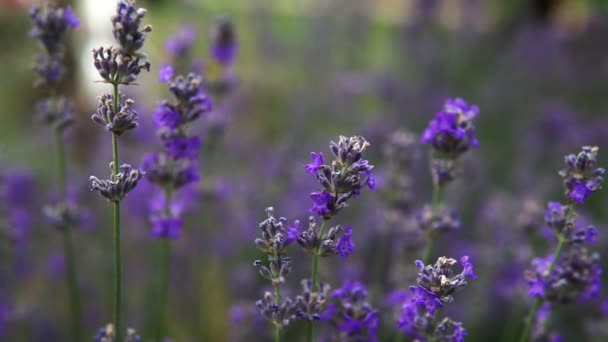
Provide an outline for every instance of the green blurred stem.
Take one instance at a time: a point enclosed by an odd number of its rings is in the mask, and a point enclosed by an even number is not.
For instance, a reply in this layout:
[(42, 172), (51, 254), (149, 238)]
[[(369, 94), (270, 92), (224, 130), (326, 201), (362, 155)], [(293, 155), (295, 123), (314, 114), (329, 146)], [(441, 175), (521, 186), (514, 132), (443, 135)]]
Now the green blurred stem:
[[(311, 281), (312, 279), (311, 292), (317, 292), (317, 279), (318, 263), (318, 259), (320, 251), (321, 243), (315, 249), (313, 256), (312, 269)], [(312, 321), (308, 321), (307, 338), (307, 342), (313, 342), (313, 326)], [(320, 240), (322, 239), (326, 225), (328, 220), (324, 219), (318, 235)]]
[[(161, 267), (159, 295), (159, 304), (157, 310), (157, 328), (156, 339), (158, 342), (162, 342), (164, 337), (166, 334), (166, 319), (167, 315), (166, 313), (167, 309), (170, 274), (170, 253), (171, 247), (169, 238), (162, 238), (161, 241), (160, 265)], [(172, 186), (165, 186), (165, 214), (167, 218), (171, 218), (171, 210)]]
[[(121, 254), (120, 231), (120, 202), (118, 201), (113, 203), (114, 242), (115, 266), (115, 285), (114, 312), (115, 336), (117, 342), (122, 342), (124, 333), (122, 326), (121, 308), (122, 300), (122, 275)], [(119, 160), (117, 136), (113, 131), (112, 136), (113, 166), (113, 177), (115, 181), (119, 171)], [(118, 113), (119, 109), (119, 105), (118, 98), (119, 94), (118, 89), (118, 83), (113, 83), (113, 105), (114, 113)]]
[[(524, 328), (521, 335), (520, 342), (526, 342), (529, 340), (529, 336), (536, 317), (536, 314), (542, 303), (543, 305), (544, 299), (540, 297), (535, 300), (535, 301), (526, 319)], [(552, 273), (558, 261), (564, 246), (566, 242), (566, 238), (562, 234), (558, 234), (558, 244), (556, 247), (553, 259), (544, 277), (549, 277)], [(566, 221), (572, 220), (574, 213), (574, 205), (570, 205), (567, 214)]]
[[(441, 200), (441, 188), (438, 184), (434, 184), (433, 186), (431, 210), (432, 220), (438, 213), (439, 207)], [(427, 242), (423, 256), (423, 262), (425, 265), (430, 263), (432, 255), (434, 244), (435, 237), (432, 232), (429, 232)]]
[[(279, 306), (280, 306), (281, 300), (280, 301), (281, 296), (280, 292), (280, 288), (279, 284), (275, 284), (275, 303)], [(274, 338), (275, 342), (280, 342), (281, 338), (280, 334), (281, 330), (281, 325), (277, 323), (275, 323), (275, 334)]]
[[(76, 342), (84, 341), (83, 337), (82, 322), (82, 314), (79, 287), (77, 281), (73, 241), (71, 231), (73, 227), (67, 226), (63, 228), (63, 234), (64, 254), (67, 266), (66, 275), (70, 301), (72, 320), (72, 337)], [(57, 160), (58, 178), (60, 190), (65, 204), (67, 204), (67, 171), (64, 142), (61, 129), (55, 129), (56, 155)]]

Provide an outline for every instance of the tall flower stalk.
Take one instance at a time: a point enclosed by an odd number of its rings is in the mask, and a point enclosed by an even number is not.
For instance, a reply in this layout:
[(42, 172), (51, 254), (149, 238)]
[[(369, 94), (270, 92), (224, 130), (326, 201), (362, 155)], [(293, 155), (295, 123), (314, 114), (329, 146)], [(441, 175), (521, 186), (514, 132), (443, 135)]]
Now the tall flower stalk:
[(441, 199), (444, 188), (456, 178), (457, 166), (457, 161), (468, 149), (479, 147), (479, 142), (475, 136), (475, 128), (472, 120), (478, 115), (479, 111), (477, 106), (467, 104), (463, 99), (458, 98), (446, 100), (442, 109), (429, 124), (421, 138), (422, 143), (431, 145), (430, 169), (432, 174), (433, 186), (431, 207), (427, 217), (428, 229), (424, 230), (427, 235), (427, 243), (424, 251), (423, 262), (428, 264), (432, 257), (433, 249), (438, 233), (445, 230), (441, 224), (447, 213), (442, 211), (441, 204)]
[[(363, 153), (370, 145), (366, 139), (360, 136), (353, 136), (349, 138), (340, 135), (339, 143), (330, 142), (330, 148), (335, 158), (330, 165), (325, 165), (322, 153), (311, 153), (313, 161), (305, 166), (307, 172), (315, 175), (323, 189), (310, 194), (313, 204), (309, 212), (318, 215), (323, 219), (320, 229), (316, 229), (316, 223), (312, 220), (308, 230), (303, 231), (299, 234), (298, 243), (308, 252), (312, 254), (312, 262), (310, 286), (310, 292), (315, 297), (324, 296), (318, 285), (318, 267), (319, 257), (338, 254), (342, 259), (354, 251), (354, 245), (351, 240), (352, 228), (337, 226), (331, 228), (327, 227), (329, 220), (348, 205), (350, 199), (358, 196), (365, 187), (375, 190), (375, 181), (371, 172), (374, 166), (363, 158)], [(307, 341), (313, 341), (313, 319), (309, 319), (307, 330)], [(313, 317), (313, 313), (308, 311), (308, 317)], [(340, 239), (336, 237), (341, 233)]]
[(149, 71), (150, 65), (145, 54), (138, 52), (143, 46), (146, 36), (151, 30), (151, 26), (146, 26), (140, 29), (141, 22), (146, 14), (145, 9), (135, 7), (135, 2), (131, 0), (118, 0), (116, 12), (111, 19), (114, 37), (119, 47), (113, 47), (93, 49), (93, 57), (94, 65), (105, 83), (111, 84), (113, 92), (99, 97), (99, 104), (96, 112), (92, 116), (92, 120), (111, 133), (113, 159), (110, 164), (111, 176), (109, 180), (102, 180), (94, 176), (90, 177), (91, 189), (97, 191), (104, 197), (113, 203), (114, 248), (114, 266), (115, 270), (114, 285), (114, 299), (113, 318), (115, 326), (116, 341), (121, 342), (123, 338), (122, 311), (122, 277), (120, 213), (120, 202), (128, 192), (134, 189), (143, 175), (143, 171), (132, 168), (129, 164), (119, 164), (119, 151), (118, 138), (127, 131), (137, 127), (137, 114), (133, 107), (134, 101), (126, 98), (119, 90), (119, 85), (129, 85), (134, 83), (142, 69)]
[(565, 157), (566, 168), (558, 173), (563, 178), (564, 194), (568, 202), (566, 205), (556, 202), (550, 202), (545, 213), (545, 223), (551, 230), (557, 239), (557, 244), (553, 253), (544, 258), (537, 258), (533, 260), (531, 269), (526, 271), (526, 276), (529, 287), (528, 295), (535, 299), (527, 317), (520, 338), (520, 342), (527, 342), (530, 338), (539, 310), (547, 303), (567, 303), (575, 300), (596, 297), (599, 291), (602, 270), (599, 265), (599, 254), (589, 252), (585, 245), (594, 242), (597, 231), (594, 226), (581, 227), (576, 224), (576, 205), (582, 205), (589, 195), (601, 188), (606, 170), (602, 168), (596, 167), (598, 147), (584, 146), (579, 154), (570, 154)]
[(152, 226), (151, 235), (156, 238), (161, 239), (160, 254), (160, 278), (159, 297), (156, 315), (156, 331), (155, 336), (157, 341), (162, 341), (166, 334), (166, 318), (168, 290), (170, 275), (170, 240), (177, 239), (181, 236), (183, 206), (180, 203), (179, 190), (198, 181), (200, 177), (197, 164), (198, 153), (201, 146), (201, 141), (199, 137), (188, 133), (188, 125), (210, 111), (212, 106), (211, 101), (202, 89), (202, 77), (191, 73), (186, 76), (179, 76), (168, 80), (168, 88), (172, 96), (171, 100), (161, 102), (155, 114), (155, 119), (163, 146), (164, 151), (147, 155), (141, 165), (147, 174), (147, 179), (159, 187), (159, 196), (153, 200), (157, 203), (151, 206), (152, 210), (150, 219)]
[(47, 206), (44, 211), (50, 219), (51, 223), (62, 232), (64, 254), (67, 265), (66, 280), (68, 287), (72, 320), (72, 340), (77, 341), (84, 341), (82, 326), (82, 310), (75, 263), (75, 256), (72, 230), (78, 222), (78, 212), (74, 203), (69, 203), (67, 184), (67, 165), (63, 132), (74, 123), (73, 106), (71, 102), (65, 98), (57, 95), (60, 91), (60, 83), (65, 73), (65, 67), (62, 62), (65, 48), (61, 41), (69, 28), (74, 29), (79, 26), (79, 20), (75, 15), (70, 7), (62, 8), (54, 4), (48, 4), (44, 6), (34, 6), (30, 11), (33, 27), (30, 33), (32, 37), (40, 42), (44, 50), (35, 60), (34, 69), (38, 76), (35, 85), (47, 91), (48, 97), (40, 101), (37, 106), (37, 115), (39, 120), (53, 129), (55, 140), (57, 176), (57, 181), (61, 200), (56, 204)]

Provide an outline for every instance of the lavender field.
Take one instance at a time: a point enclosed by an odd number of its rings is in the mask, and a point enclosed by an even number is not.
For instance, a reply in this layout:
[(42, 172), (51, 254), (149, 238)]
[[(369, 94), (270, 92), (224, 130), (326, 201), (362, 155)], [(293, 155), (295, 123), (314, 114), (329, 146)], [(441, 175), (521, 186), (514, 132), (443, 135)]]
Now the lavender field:
[(0, 341), (15, 342), (181, 342), (200, 341), (509, 342), (608, 341), (608, 291), (603, 288), (608, 247), (608, 190), (602, 190), (608, 157), (608, 2), (601, 0), (311, 0), (307, 1), (83, 0), (64, 1), (0, 0), (0, 113)]

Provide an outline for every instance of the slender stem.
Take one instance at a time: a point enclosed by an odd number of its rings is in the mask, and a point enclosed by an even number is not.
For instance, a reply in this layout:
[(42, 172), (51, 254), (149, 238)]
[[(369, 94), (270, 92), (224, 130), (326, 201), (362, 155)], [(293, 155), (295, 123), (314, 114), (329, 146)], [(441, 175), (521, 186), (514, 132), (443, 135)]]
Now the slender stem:
[[(278, 283), (272, 282), (274, 283), (275, 291), (275, 302), (278, 308), (281, 304), (281, 299), (280, 284)], [(275, 322), (275, 342), (280, 342), (280, 332), (282, 327), (281, 324)], [(280, 259), (280, 254), (278, 253), (280, 252), (275, 249), (274, 256), (275, 261)], [(279, 274), (275, 274), (272, 276), (276, 277), (280, 275)]]
[(159, 299), (159, 303), (157, 315), (157, 328), (156, 341), (162, 342), (166, 334), (166, 312), (168, 299), (170, 264), (170, 240), (164, 237), (161, 241), (161, 271)]
[[(71, 231), (73, 227), (67, 226), (63, 228), (64, 255), (67, 263), (66, 278), (68, 286), (72, 318), (72, 336), (75, 341), (84, 341), (83, 337), (82, 322), (82, 312), (80, 298), (80, 293), (77, 281), (76, 272), (74, 250)], [(59, 185), (63, 200), (67, 202), (67, 170), (64, 143), (61, 130), (55, 129), (56, 153)]]
[[(438, 184), (434, 184), (433, 187), (432, 197), (431, 210), (432, 219), (434, 219), (438, 213), (439, 207), (441, 200), (441, 188)], [(425, 249), (423, 256), (423, 263), (428, 265), (431, 261), (432, 255), (435, 239), (433, 232), (429, 232)]]
[[(120, 232), (120, 202), (113, 202), (114, 239), (115, 267), (115, 285), (114, 316), (115, 332), (116, 342), (122, 342), (124, 333), (122, 326), (121, 308), (122, 300), (122, 274), (121, 255)], [(115, 181), (119, 171), (119, 160), (117, 136), (115, 133), (112, 133), (113, 168), (113, 177)], [(119, 109), (119, 105), (118, 98), (119, 94), (118, 89), (118, 83), (113, 83), (113, 105), (114, 113), (118, 113)]]
[(116, 329), (116, 341), (121, 342), (123, 333), (121, 315), (121, 311), (122, 295), (121, 291), (122, 283), (121, 255), (120, 234), (120, 202), (113, 202), (114, 235), (115, 263), (115, 290), (114, 313), (114, 321)]
[(65, 151), (62, 133), (60, 129), (55, 129), (55, 134), (56, 152), (57, 162), (58, 178), (60, 190), (63, 197), (65, 200), (67, 189), (67, 177)]
[[(166, 312), (167, 308), (169, 287), (170, 271), (170, 241), (167, 237), (160, 240), (162, 245), (161, 247), (160, 260), (161, 271), (160, 278), (159, 303), (157, 310), (157, 330), (156, 339), (158, 342), (162, 342), (166, 333)], [(165, 204), (164, 210), (167, 218), (171, 218), (171, 209), (172, 187), (168, 185), (165, 189)]]
[[(544, 303), (544, 299), (540, 297), (535, 300), (535, 301), (526, 319), (524, 328), (521, 335), (520, 342), (526, 342), (529, 340), (529, 336), (536, 317), (536, 314), (541, 305)], [(564, 246), (565, 246), (566, 239), (561, 232), (558, 236), (558, 241), (552, 261), (548, 268), (546, 272), (545, 277), (549, 277), (553, 271), (558, 261)], [(574, 205), (570, 205), (567, 214), (566, 221), (572, 220), (574, 213)]]
[[(280, 342), (281, 338), (280, 331), (281, 333), (281, 325), (279, 324), (275, 324), (275, 334), (274, 338), (275, 342)], [(281, 296), (280, 292), (280, 288), (279, 284), (276, 284), (275, 287), (275, 303), (278, 305), (280, 305), (280, 300)]]
[[(317, 291), (317, 280), (318, 260), (321, 243), (319, 243), (315, 250), (313, 254), (312, 269), (311, 279), (312, 283), (311, 286), (311, 290), (313, 293)], [(307, 337), (307, 342), (313, 342), (313, 325), (311, 321), (308, 322)], [(319, 233), (319, 240), (321, 240), (328, 220), (324, 219), (321, 227)]]

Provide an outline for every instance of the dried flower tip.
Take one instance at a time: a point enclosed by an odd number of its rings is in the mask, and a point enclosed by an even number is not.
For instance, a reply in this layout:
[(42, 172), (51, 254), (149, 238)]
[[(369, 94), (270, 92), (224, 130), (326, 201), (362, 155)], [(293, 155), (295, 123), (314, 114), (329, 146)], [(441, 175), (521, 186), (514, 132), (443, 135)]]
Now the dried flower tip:
[(110, 163), (110, 169), (112, 170), (111, 179), (107, 180), (102, 180), (94, 176), (90, 176), (91, 190), (96, 190), (105, 198), (113, 202), (120, 202), (127, 194), (127, 193), (134, 189), (139, 181), (144, 175), (144, 171), (137, 169), (133, 169), (129, 164), (124, 164), (120, 166), (118, 174), (114, 174), (113, 167), (113, 163)]

